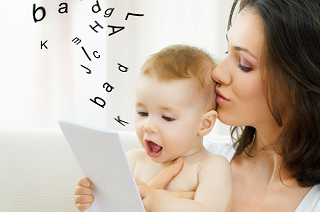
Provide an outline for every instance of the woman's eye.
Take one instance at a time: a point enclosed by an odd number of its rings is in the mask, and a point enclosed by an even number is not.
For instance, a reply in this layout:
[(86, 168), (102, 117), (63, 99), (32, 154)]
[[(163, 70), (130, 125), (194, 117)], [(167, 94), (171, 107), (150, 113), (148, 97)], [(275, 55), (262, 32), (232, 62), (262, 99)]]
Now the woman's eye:
[(242, 70), (246, 72), (248, 72), (252, 70), (252, 68), (249, 62), (247, 62), (241, 55), (240, 57), (240, 61), (238, 67)]
[(230, 51), (226, 51), (225, 54), (228, 54), (229, 52)]
[(176, 119), (170, 117), (164, 116), (162, 116), (163, 119), (167, 121), (172, 121)]
[(146, 112), (140, 112), (136, 113), (139, 114), (141, 116), (148, 116), (148, 113)]
[(250, 67), (245, 67), (240, 64), (242, 63), (239, 63), (238, 67), (242, 70), (246, 72), (248, 72), (252, 70), (252, 68)]

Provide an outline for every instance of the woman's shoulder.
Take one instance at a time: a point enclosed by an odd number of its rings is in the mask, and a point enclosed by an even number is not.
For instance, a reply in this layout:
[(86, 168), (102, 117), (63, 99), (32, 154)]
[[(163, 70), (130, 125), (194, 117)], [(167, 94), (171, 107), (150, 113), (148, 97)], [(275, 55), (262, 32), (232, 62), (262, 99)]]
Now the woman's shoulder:
[(295, 212), (311, 212), (320, 211), (320, 184), (313, 186), (312, 188), (304, 198), (299, 205)]

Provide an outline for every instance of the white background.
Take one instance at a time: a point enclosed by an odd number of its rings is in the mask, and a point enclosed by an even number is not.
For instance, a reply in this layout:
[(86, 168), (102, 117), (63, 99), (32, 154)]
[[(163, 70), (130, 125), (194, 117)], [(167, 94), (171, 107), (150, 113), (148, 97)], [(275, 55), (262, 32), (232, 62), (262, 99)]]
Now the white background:
[[(0, 87), (1, 96), (0, 125), (5, 126), (50, 127), (58, 127), (57, 120), (64, 119), (80, 123), (117, 130), (134, 130), (134, 84), (140, 68), (149, 55), (158, 51), (168, 45), (175, 44), (188, 44), (203, 48), (221, 60), (227, 50), (227, 43), (225, 38), (228, 18), (232, 0), (187, 0), (181, 1), (175, 0), (111, 0), (107, 1), (99, 0), (101, 11), (97, 13), (92, 12), (92, 6), (96, 4), (97, 0), (70, 0), (66, 1), (46, 0), (18, 0), (6, 1), (0, 8), (0, 22), (1, 26), (0, 53), (1, 68)], [(33, 19), (33, 3), (38, 7), (43, 6), (46, 11), (46, 16), (42, 21), (35, 23)], [(223, 135), (229, 135), (229, 127), (217, 122), (212, 133)], [(89, 100), (99, 96), (106, 102), (106, 106), (101, 108)], [(108, 25), (125, 27), (125, 29), (113, 35), (107, 36), (113, 31)], [(68, 3), (68, 13), (60, 14), (58, 10), (61, 3)], [(102, 86), (106, 81), (113, 86), (114, 90), (108, 94)], [(96, 20), (103, 28), (96, 28), (100, 33), (95, 33), (88, 25), (95, 25)], [(118, 116), (129, 124), (124, 127), (113, 119)], [(104, 18), (104, 12), (109, 8), (114, 8), (112, 15), (108, 18)], [(118, 63), (130, 68), (125, 73), (118, 70)], [(125, 21), (128, 12), (145, 15), (143, 17), (131, 16)], [(88, 60), (80, 46), (85, 48), (93, 61)], [(81, 38), (81, 43), (77, 45), (72, 42), (73, 37)], [(89, 67), (92, 74), (86, 74), (86, 70), (79, 65)], [(47, 49), (41, 49), (40, 43), (46, 41)], [(98, 59), (93, 56), (92, 51), (97, 51), (100, 56)], [(40, 19), (42, 12), (38, 11), (35, 16)]]

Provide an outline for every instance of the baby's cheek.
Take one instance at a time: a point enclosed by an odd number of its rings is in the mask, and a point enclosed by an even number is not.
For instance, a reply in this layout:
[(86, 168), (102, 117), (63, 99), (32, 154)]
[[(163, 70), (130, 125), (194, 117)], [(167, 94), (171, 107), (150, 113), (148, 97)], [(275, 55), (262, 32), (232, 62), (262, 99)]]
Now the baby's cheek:
[(136, 121), (135, 126), (135, 130), (138, 138), (141, 143), (143, 140), (143, 128), (142, 124)]

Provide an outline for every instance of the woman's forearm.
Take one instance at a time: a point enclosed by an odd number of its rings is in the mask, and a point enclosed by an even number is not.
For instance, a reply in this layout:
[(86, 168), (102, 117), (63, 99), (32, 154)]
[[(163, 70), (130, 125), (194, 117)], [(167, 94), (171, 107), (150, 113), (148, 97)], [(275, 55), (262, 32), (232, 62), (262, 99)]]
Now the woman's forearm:
[(185, 199), (172, 196), (165, 192), (161, 191), (159, 191), (159, 197), (158, 195), (159, 200), (156, 204), (155, 202), (155, 207), (150, 210), (150, 212), (165, 212), (169, 211), (180, 212), (219, 212), (223, 212), (226, 210), (220, 210), (221, 206), (217, 206), (216, 208), (209, 208), (200, 202), (195, 200)]

